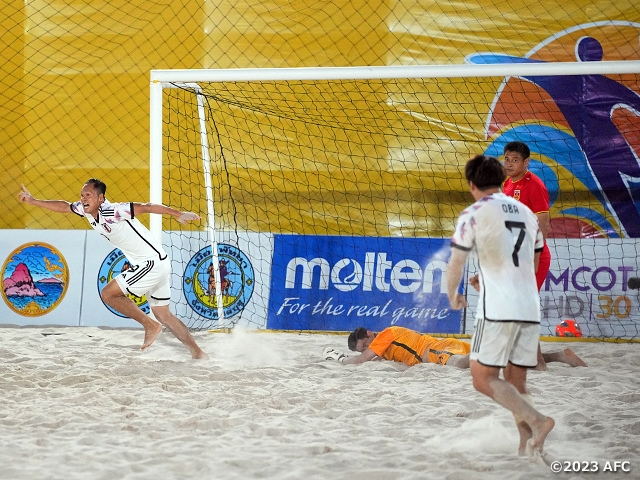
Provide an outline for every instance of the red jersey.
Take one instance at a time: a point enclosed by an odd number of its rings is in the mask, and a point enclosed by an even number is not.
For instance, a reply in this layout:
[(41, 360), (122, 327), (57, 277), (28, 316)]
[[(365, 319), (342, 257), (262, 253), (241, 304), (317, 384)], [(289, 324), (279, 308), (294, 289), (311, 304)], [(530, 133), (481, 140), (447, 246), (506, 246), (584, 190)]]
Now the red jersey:
[(514, 182), (508, 177), (503, 186), (503, 192), (507, 195), (521, 202), (532, 210), (536, 214), (549, 212), (549, 193), (543, 181), (536, 175), (529, 171), (518, 181)]
[[(549, 196), (548, 191), (543, 181), (536, 175), (529, 171), (519, 180), (514, 182), (508, 177), (503, 186), (503, 191), (506, 195), (510, 196), (519, 201), (528, 207), (536, 214), (549, 212)], [(544, 248), (540, 257), (540, 263), (536, 275), (538, 290), (540, 290), (546, 278), (547, 272), (549, 271), (551, 255), (545, 239)]]

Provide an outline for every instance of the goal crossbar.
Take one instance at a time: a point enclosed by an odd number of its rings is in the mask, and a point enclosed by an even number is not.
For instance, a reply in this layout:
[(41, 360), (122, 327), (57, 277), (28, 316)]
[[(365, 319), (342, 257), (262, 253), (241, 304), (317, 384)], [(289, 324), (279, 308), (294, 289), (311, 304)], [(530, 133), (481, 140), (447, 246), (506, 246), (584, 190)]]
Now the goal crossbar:
[(344, 80), (410, 78), (476, 77), (493, 76), (567, 75), (569, 71), (574, 75), (593, 74), (616, 74), (637, 73), (640, 69), (640, 61), (602, 61), (598, 62), (551, 62), (529, 63), (477, 64), (410, 66), (333, 67), (223, 69), (193, 69), (151, 70), (151, 83), (162, 82), (203, 82), (226, 81), (253, 81), (258, 80), (269, 81), (300, 80)]

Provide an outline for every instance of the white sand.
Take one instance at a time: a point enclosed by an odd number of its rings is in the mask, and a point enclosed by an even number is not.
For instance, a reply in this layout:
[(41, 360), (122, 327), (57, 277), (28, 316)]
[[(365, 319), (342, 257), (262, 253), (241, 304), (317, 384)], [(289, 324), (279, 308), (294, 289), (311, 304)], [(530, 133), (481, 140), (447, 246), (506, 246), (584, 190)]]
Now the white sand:
[[(640, 344), (574, 343), (569, 345), (590, 364), (586, 369), (551, 363), (547, 372), (530, 372), (529, 383), (539, 408), (558, 422), (546, 441), (548, 456), (567, 461), (599, 461), (631, 461), (631, 474), (552, 473), (544, 463), (517, 456), (517, 433), (510, 413), (473, 390), (469, 371), (428, 364), (409, 368), (390, 362), (372, 362), (359, 366), (345, 366), (320, 359), (325, 346), (347, 347), (345, 336), (254, 333), (217, 334), (197, 333), (197, 340), (212, 358), (205, 362), (193, 361), (179, 342), (165, 332), (148, 351), (141, 352), (142, 331), (52, 327), (48, 328), (0, 328), (0, 479), (232, 479), (271, 478), (278, 479), (335, 478), (372, 480), (401, 478), (424, 479), (640, 478)], [(543, 351), (564, 348), (567, 344), (543, 343)]]

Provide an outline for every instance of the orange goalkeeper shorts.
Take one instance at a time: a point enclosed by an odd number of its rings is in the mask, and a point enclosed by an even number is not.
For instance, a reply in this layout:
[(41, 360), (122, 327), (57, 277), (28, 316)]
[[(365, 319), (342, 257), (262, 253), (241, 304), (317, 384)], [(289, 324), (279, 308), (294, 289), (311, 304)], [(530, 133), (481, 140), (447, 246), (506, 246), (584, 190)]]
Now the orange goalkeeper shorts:
[(452, 355), (466, 355), (470, 353), (471, 347), (469, 343), (453, 338), (448, 338), (446, 339), (435, 339), (426, 347), (422, 357), (424, 363), (435, 363), (444, 365)]

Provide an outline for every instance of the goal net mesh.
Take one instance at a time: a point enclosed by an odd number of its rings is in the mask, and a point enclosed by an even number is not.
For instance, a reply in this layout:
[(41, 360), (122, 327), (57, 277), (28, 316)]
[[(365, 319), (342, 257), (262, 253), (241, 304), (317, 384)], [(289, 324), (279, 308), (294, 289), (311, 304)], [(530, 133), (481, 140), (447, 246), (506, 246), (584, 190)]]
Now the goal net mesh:
[[(398, 78), (394, 79), (210, 82), (165, 84), (163, 90), (163, 202), (176, 208), (202, 213), (200, 225), (179, 226), (173, 221), (167, 236), (173, 260), (172, 296), (178, 314), (193, 329), (244, 327), (295, 330), (349, 330), (361, 325), (373, 328), (394, 324), (440, 334), (472, 333), (476, 292), (467, 290), (470, 308), (458, 314), (447, 309), (445, 282), (449, 243), (458, 214), (473, 201), (463, 177), (464, 163), (476, 153), (502, 157), (504, 144), (515, 139), (527, 143), (532, 153), (529, 169), (544, 181), (549, 191), (551, 268), (541, 292), (542, 335), (553, 335), (564, 320), (576, 319), (585, 337), (634, 338), (638, 336), (638, 290), (627, 290), (627, 280), (637, 275), (640, 220), (639, 170), (640, 138), (640, 73), (635, 74), (535, 77)], [(609, 88), (612, 97), (591, 102), (593, 87)], [(559, 334), (575, 335), (570, 325)], [(471, 261), (467, 275), (476, 273)]]

